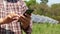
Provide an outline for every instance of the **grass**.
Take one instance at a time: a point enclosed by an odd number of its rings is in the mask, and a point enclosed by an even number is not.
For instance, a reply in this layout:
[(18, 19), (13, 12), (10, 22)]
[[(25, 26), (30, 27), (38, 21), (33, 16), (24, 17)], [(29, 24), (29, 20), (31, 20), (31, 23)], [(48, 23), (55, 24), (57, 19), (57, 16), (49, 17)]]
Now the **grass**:
[(33, 29), (32, 34), (60, 34), (60, 24), (47, 24), (49, 23), (45, 24), (40, 24), (34, 23), (33, 25)]
[(60, 24), (38, 24), (34, 23), (33, 25), (33, 29), (32, 34), (60, 34)]

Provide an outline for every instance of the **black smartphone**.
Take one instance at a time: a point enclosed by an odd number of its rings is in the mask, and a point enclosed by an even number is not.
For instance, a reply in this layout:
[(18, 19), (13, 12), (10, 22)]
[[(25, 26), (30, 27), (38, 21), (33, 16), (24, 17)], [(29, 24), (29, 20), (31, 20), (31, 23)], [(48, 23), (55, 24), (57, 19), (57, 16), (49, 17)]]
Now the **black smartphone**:
[(30, 15), (34, 10), (32, 9), (28, 9), (25, 13)]
[(30, 14), (35, 10), (29, 9), (27, 10), (26, 11), (23, 15), (26, 17), (28, 17), (24, 14), (32, 15)]

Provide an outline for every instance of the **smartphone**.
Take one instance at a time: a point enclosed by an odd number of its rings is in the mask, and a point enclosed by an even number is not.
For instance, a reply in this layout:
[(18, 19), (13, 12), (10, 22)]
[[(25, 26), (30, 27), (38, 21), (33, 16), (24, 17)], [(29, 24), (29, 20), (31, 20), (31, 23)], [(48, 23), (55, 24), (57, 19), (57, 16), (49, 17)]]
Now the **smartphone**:
[(25, 14), (31, 15), (31, 13), (35, 10), (29, 9), (23, 14), (26, 18), (27, 16)]
[(32, 9), (28, 9), (25, 13), (30, 15), (34, 10)]

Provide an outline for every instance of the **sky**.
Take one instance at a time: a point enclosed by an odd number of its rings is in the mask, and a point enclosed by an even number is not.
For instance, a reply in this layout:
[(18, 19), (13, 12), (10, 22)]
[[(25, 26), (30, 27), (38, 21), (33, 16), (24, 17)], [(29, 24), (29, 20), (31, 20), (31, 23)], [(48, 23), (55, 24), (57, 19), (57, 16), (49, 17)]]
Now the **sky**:
[[(60, 3), (60, 0), (49, 0), (48, 5), (57, 4), (55, 3)], [(37, 0), (37, 2), (42, 2), (39, 0)]]
[[(46, 3), (50, 6), (53, 4), (60, 3), (60, 0), (47, 0), (50, 2)], [(42, 1), (39, 0), (35, 0), (39, 3)], [(28, 1), (30, 0), (26, 0)]]

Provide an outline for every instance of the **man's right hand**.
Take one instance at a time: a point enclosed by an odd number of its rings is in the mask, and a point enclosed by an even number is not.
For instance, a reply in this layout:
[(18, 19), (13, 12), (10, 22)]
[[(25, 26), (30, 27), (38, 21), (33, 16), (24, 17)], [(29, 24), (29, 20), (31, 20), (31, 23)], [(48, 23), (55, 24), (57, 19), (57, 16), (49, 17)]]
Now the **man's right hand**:
[(8, 14), (5, 18), (0, 19), (0, 24), (10, 23), (11, 22), (15, 20), (18, 20), (19, 19), (19, 15), (18, 15), (14, 13), (12, 13)]

